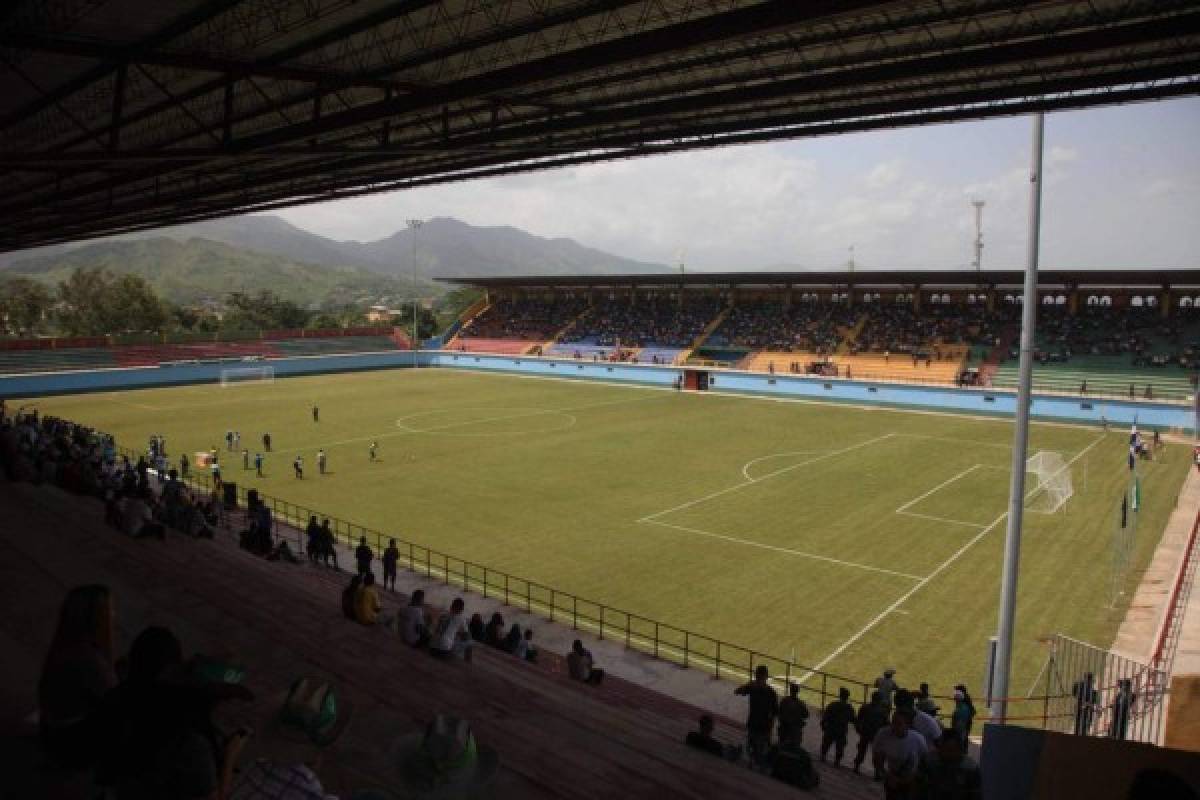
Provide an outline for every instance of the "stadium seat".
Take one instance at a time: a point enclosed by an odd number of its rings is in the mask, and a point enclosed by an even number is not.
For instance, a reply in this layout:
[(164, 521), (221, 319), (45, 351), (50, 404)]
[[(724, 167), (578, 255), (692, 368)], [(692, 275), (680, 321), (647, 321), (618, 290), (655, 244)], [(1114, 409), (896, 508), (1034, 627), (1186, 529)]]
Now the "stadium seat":
[[(69, 585), (100, 580), (112, 586), (120, 608), (122, 645), (148, 622), (169, 625), (189, 649), (233, 655), (247, 667), (247, 683), (258, 695), (251, 708), (230, 708), (230, 715), (259, 727), (274, 713), (277, 691), (300, 673), (335, 676), (358, 711), (346, 734), (326, 754), (321, 771), (327, 790), (344, 795), (364, 786), (387, 787), (395, 775), (389, 749), (379, 743), (402, 732), (416, 731), (439, 710), (470, 718), (479, 737), (501, 752), (501, 771), (494, 788), (497, 797), (593, 797), (600, 786), (610, 793), (628, 797), (660, 795), (791, 797), (792, 790), (761, 776), (687, 749), (680, 743), (686, 728), (670, 709), (683, 707), (670, 701), (651, 704), (626, 686), (601, 693), (500, 653), (479, 652), (471, 665), (447, 664), (410, 649), (383, 631), (346, 624), (335, 601), (343, 575), (254, 559), (225, 542), (200, 542), (173, 535), (166, 544), (132, 541), (101, 525), (99, 503), (46, 488), (0, 483), (0, 493), (15, 525), (6, 525), (0, 537), (31, 574), (43, 575), (37, 586), (26, 586), (21, 612), (0, 621), (5, 636), (24, 630), (26, 652), (40, 652), (47, 644), (53, 607)], [(846, 785), (824, 796), (848, 799), (873, 795), (870, 783), (847, 778)], [(245, 757), (269, 754), (275, 742), (257, 739)], [(62, 533), (52, 539), (43, 535), (48, 529)]]

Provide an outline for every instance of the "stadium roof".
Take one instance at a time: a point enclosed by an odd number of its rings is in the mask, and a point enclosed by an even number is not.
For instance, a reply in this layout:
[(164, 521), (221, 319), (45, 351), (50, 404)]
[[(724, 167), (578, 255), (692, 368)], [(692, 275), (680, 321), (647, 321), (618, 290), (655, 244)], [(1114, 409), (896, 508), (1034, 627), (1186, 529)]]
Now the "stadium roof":
[[(897, 271), (819, 272), (721, 272), (647, 273), (616, 275), (470, 277), (438, 278), (443, 282), (470, 285), (488, 289), (517, 288), (531, 289), (540, 288), (568, 289), (575, 288), (705, 288), (782, 288), (790, 286), (801, 288), (857, 287), (862, 288), (907, 288), (918, 287), (958, 289), (980, 288), (1020, 289), (1023, 284), (1023, 272), (1015, 270), (993, 271)], [(1040, 270), (1038, 274), (1040, 287), (1153, 288), (1200, 287), (1200, 269), (1162, 270), (1129, 270)]]
[(6, 190), (0, 198), (0, 251), (385, 190), (693, 148), (1145, 100), (1200, 92), (1200, 3), (1167, 0), (599, 0), (10, 0), (0, 5), (0, 165)]

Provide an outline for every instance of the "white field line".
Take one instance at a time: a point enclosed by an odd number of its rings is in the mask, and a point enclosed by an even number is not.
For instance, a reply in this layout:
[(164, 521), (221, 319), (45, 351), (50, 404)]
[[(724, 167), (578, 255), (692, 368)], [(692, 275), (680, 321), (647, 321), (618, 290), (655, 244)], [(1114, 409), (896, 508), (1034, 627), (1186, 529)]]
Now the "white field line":
[(376, 439), (435, 432), (452, 428), (548, 414), (561, 414), (574, 420), (574, 416), (566, 412), (583, 410), (598, 407), (643, 401), (654, 398), (639, 397), (588, 404), (560, 409), (545, 409), (532, 411), (526, 410), (519, 413), (459, 422), (423, 429), (410, 428), (403, 426), (402, 421), (416, 416), (432, 414), (441, 411), (448, 413), (461, 409), (448, 409), (432, 411), (400, 418), (396, 423), (400, 426), (400, 430), (312, 445), (305, 445), (305, 449), (328, 448), (346, 444), (368, 442)]
[(987, 526), (983, 524), (971, 522), (908, 511), (898, 511), (894, 513), (902, 515), (950, 524), (978, 528), (983, 528)]
[[(861, 629), (845, 641), (831, 653), (819, 662), (799, 680), (803, 684), (817, 671), (821, 670), (833, 660), (875, 627), (882, 620), (901, 606), (936, 577), (944, 571), (1009, 516), (1006, 509), (992, 522), (962, 546), (930, 573), (870, 621)], [(1103, 434), (1070, 459), (1066, 466), (1070, 466), (1104, 439)]]
[[(910, 415), (922, 415), (997, 424), (1011, 424), (1013, 417), (1006, 415), (989, 415), (870, 404), (802, 397), (782, 397), (744, 392), (733, 392), (710, 389), (704, 392), (687, 392), (686, 396), (697, 397), (701, 396), (811, 405), (830, 406), (867, 412), (892, 413)], [(527, 380), (542, 380), (577, 383), (581, 380), (575, 377), (544, 375), (524, 375), (494, 371), (463, 365), (448, 366), (429, 369), (444, 369), (476, 375), (487, 375)], [(643, 385), (615, 380), (587, 379), (590, 384), (613, 386), (627, 389), (682, 394), (670, 386)], [(1029, 424), (1044, 427), (1064, 428), (1094, 432), (1096, 428), (1095, 424), (1077, 423), (1031, 419)]]
[(636, 522), (649, 522), (659, 517), (679, 511), (726, 494), (758, 483), (802, 467), (806, 466), (886, 440), (890, 438), (895, 434), (889, 433), (838, 450), (826, 452), (822, 455), (770, 472), (760, 477), (748, 479), (743, 482), (661, 511), (640, 518)]
[(804, 558), (821, 561), (841, 566), (880, 573), (916, 581), (922, 580), (919, 576), (887, 569), (815, 554), (784, 547), (674, 524), (657, 520), (644, 520), (643, 522), (669, 528), (686, 533), (708, 537), (742, 545), (750, 546)]
[(895, 509), (895, 513), (902, 513), (912, 506), (916, 504), (950, 484), (959, 480), (979, 468), (982, 465), (976, 464), (971, 466), (954, 476), (944, 481), (916, 498), (905, 503)]
[(742, 475), (748, 481), (753, 479), (749, 472), (750, 467), (755, 464), (771, 459), (795, 455), (811, 455), (822, 452), (818, 451), (804, 450), (806, 451), (792, 451), (770, 454), (753, 459), (745, 463), (742, 468)]
[(911, 438), (917, 438), (929, 440), (942, 441), (951, 443), (1000, 448), (1007, 450), (1011, 450), (1011, 443), (1000, 443), (977, 440), (913, 433), (898, 432), (896, 435)]

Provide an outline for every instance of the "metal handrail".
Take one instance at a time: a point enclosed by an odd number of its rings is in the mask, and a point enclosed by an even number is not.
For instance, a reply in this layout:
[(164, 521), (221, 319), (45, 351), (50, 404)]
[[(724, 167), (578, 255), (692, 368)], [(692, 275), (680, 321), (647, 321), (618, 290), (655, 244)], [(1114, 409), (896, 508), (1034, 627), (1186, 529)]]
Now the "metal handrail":
[[(758, 665), (767, 665), (777, 684), (786, 685), (794, 680), (822, 708), (844, 685), (865, 704), (874, 690), (873, 683), (803, 665), (791, 660), (706, 635), (579, 596), (568, 592), (360, 525), (257, 491), (258, 501), (269, 505), (275, 525), (275, 535), (295, 541), (297, 552), (304, 552), (304, 530), (310, 517), (329, 521), (335, 540), (353, 546), (364, 536), (378, 557), (390, 539), (395, 539), (401, 554), (397, 564), (413, 573), (489, 597), (503, 597), (505, 605), (544, 615), (548, 621), (572, 625), (572, 629), (593, 632), (598, 638), (622, 640), (626, 647), (684, 667), (702, 669), (719, 679), (748, 680)], [(1007, 716), (1006, 720), (1040, 720), (1044, 728), (1056, 718), (1070, 719), (1071, 713), (1047, 714), (1044, 709), (1050, 700), (1072, 700), (1071, 694), (1043, 697), (1013, 697), (1012, 702), (1036, 703), (1039, 710), (1026, 716)], [(210, 493), (215, 491), (210, 474), (192, 473), (187, 481)], [(237, 485), (237, 507), (246, 511), (250, 489)], [(134, 461), (143, 454), (117, 447), (119, 452)], [(953, 697), (933, 695), (945, 705), (952, 709)]]

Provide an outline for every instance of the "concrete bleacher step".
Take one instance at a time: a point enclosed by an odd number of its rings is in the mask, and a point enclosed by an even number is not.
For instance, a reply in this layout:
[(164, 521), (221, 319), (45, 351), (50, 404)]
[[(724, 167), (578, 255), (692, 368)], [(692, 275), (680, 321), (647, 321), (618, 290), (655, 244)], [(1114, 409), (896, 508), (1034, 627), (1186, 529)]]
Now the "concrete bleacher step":
[[(745, 770), (690, 751), (679, 743), (686, 728), (675, 725), (667, 708), (633, 707), (618, 685), (594, 690), (485, 648), (470, 665), (443, 663), (403, 646), (396, 637), (341, 620), (337, 592), (347, 576), (304, 565), (283, 565), (251, 557), (237, 549), (227, 535), (216, 541), (194, 541), (171, 533), (166, 542), (129, 539), (101, 524), (99, 503), (48, 489), (0, 484), (0, 502), (22, 525), (6, 527), (0, 539), (57, 579), (37, 589), (44, 602), (57, 602), (65, 585), (100, 579), (113, 584), (125, 621), (121, 627), (126, 638), (149, 619), (165, 622), (181, 633), (188, 648), (223, 648), (236, 653), (249, 669), (247, 683), (261, 695), (254, 708), (241, 712), (259, 720), (272, 712), (267, 695), (305, 671), (337, 677), (361, 715), (325, 759), (330, 792), (379, 783), (393, 773), (378, 737), (414, 729), (437, 710), (459, 711), (473, 720), (481, 738), (500, 749), (504, 769), (497, 779), (496, 796), (637, 797), (664, 794), (671, 796), (786, 796), (791, 790)], [(859, 798), (870, 784), (859, 781), (857, 795), (843, 792), (831, 776), (817, 796)], [(12, 621), (0, 619), (0, 630), (8, 631)]]

